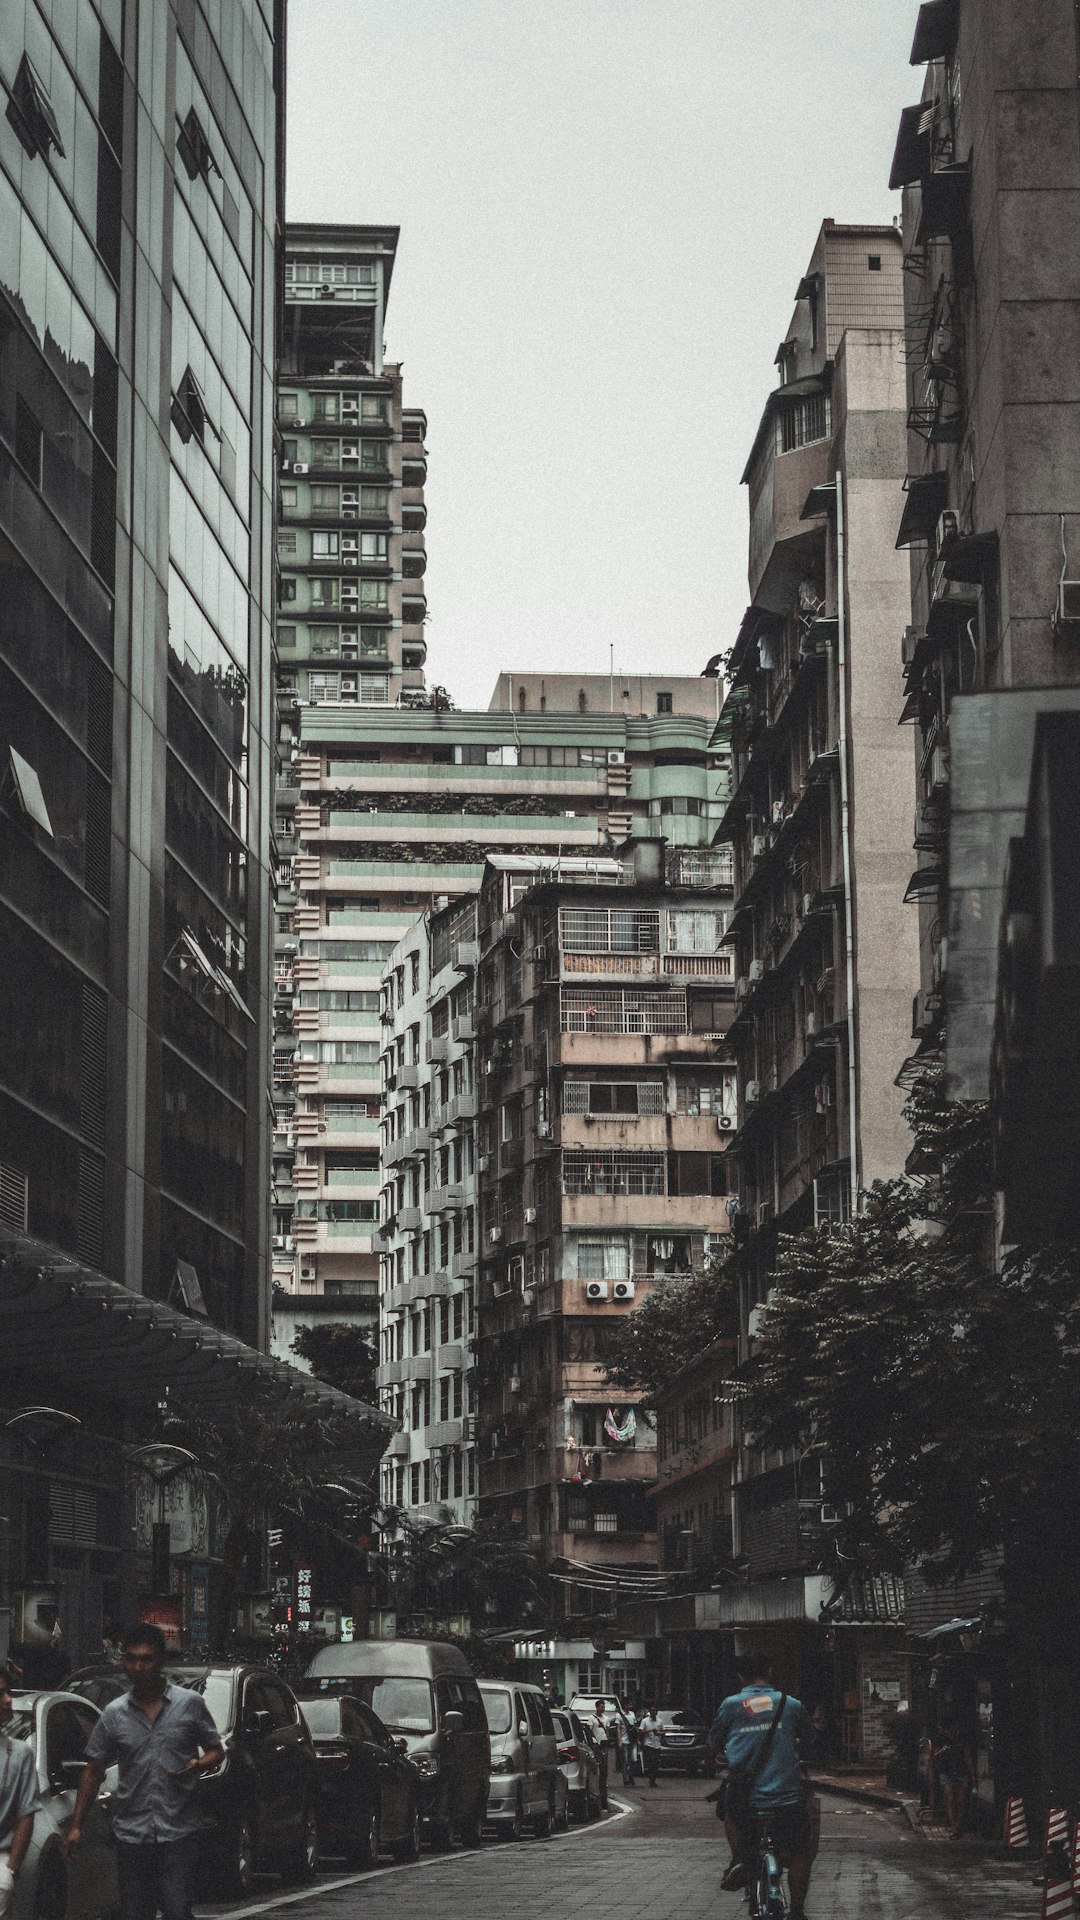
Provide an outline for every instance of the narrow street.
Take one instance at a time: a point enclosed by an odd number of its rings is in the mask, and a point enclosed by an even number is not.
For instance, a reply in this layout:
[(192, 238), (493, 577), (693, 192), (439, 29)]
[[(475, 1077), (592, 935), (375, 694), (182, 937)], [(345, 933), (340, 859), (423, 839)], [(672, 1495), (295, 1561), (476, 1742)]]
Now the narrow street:
[[(471, 1920), (502, 1920), (515, 1912), (534, 1920), (560, 1920), (569, 1912), (616, 1910), (624, 1920), (743, 1920), (743, 1896), (717, 1892), (727, 1847), (710, 1808), (703, 1803), (708, 1783), (667, 1777), (653, 1794), (641, 1783), (633, 1792), (613, 1794), (606, 1819), (545, 1841), (486, 1842), (479, 1852), (422, 1856), (416, 1864), (357, 1875), (325, 1871), (311, 1890), (282, 1894), (270, 1877), (259, 1894), (241, 1905), (200, 1909), (200, 1915), (242, 1920), (257, 1914), (294, 1911), (305, 1920), (345, 1920), (359, 1908), (372, 1920), (450, 1920), (467, 1913)], [(810, 1920), (986, 1920), (1029, 1920), (1039, 1912), (1032, 1865), (993, 1857), (996, 1849), (914, 1831), (903, 1812), (824, 1795), (822, 1843), (808, 1905)]]

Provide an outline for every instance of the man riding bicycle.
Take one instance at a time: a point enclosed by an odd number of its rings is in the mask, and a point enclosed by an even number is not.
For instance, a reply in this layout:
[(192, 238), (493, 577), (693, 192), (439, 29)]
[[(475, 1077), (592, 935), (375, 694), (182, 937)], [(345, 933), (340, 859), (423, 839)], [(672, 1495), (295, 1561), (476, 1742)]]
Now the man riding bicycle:
[[(733, 1859), (720, 1884), (729, 1891), (746, 1885), (747, 1869), (756, 1841), (757, 1815), (767, 1815), (771, 1838), (781, 1864), (787, 1867), (792, 1901), (789, 1920), (805, 1920), (804, 1909), (818, 1840), (816, 1810), (812, 1805), (799, 1753), (811, 1754), (815, 1736), (811, 1720), (800, 1700), (784, 1696), (770, 1684), (769, 1656), (757, 1652), (737, 1662), (744, 1686), (722, 1702), (708, 1736), (709, 1747), (724, 1752), (730, 1772), (725, 1801), (725, 1828)], [(741, 1797), (736, 1788), (748, 1778), (748, 1791)]]

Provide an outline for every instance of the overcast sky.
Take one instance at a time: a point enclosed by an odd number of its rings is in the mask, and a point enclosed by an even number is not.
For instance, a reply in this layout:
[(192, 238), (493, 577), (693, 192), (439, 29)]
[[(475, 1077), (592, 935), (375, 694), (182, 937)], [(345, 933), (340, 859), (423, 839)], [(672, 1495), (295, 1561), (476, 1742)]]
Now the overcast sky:
[(733, 638), (746, 601), (746, 491), (738, 483), (820, 221), (890, 221), (900, 208), (886, 184), (900, 107), (917, 98), (922, 79), (907, 66), (917, 5), (910, 0), (458, 0), (289, 0), (288, 217), (399, 224), (402, 229), (387, 316), (387, 354), (405, 364), (405, 401), (428, 412), (428, 673), (465, 705), (486, 705), (499, 668), (606, 671), (612, 641), (617, 668), (695, 673)]

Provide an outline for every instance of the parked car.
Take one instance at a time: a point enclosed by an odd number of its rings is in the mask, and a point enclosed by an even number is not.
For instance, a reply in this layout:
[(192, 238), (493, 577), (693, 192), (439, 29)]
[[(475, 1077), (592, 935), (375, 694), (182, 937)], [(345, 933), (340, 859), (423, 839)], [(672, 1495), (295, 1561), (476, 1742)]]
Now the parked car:
[(491, 1738), (491, 1775), (486, 1816), (489, 1823), (505, 1830), (518, 1839), (529, 1821), (536, 1837), (548, 1837), (557, 1822), (565, 1822), (566, 1786), (558, 1762), (557, 1739), (551, 1710), (540, 1688), (527, 1683), (483, 1680), (478, 1684)]
[(346, 1692), (371, 1707), (393, 1736), (404, 1738), (421, 1780), (421, 1808), (426, 1836), (436, 1848), (448, 1846), (455, 1832), (465, 1845), (478, 1845), (487, 1804), (491, 1754), (487, 1725), (476, 1681), (461, 1650), (444, 1643), (360, 1640), (345, 1644), (333, 1643), (319, 1649), (308, 1666), (304, 1688), (308, 1695)]
[(65, 1681), (65, 1690), (88, 1700), (100, 1710), (111, 1701), (130, 1690), (130, 1683), (122, 1666), (114, 1663), (100, 1663), (82, 1667), (70, 1674)]
[(668, 1770), (683, 1770), (692, 1777), (698, 1774), (712, 1755), (707, 1742), (708, 1727), (701, 1717), (690, 1709), (658, 1709), (656, 1716), (661, 1726), (661, 1743), (660, 1768)]
[(599, 1761), (601, 1776), (600, 1790), (601, 1808), (606, 1809), (608, 1805), (608, 1777), (612, 1767), (618, 1772), (614, 1746), (610, 1743), (606, 1746), (595, 1737), (592, 1721), (598, 1702), (602, 1700), (605, 1706), (605, 1720), (609, 1728), (620, 1723), (624, 1739), (629, 1731), (629, 1725), (618, 1697), (611, 1693), (598, 1695), (574, 1695), (569, 1704), (571, 1711), (575, 1712), (586, 1729)]
[(374, 1711), (352, 1694), (302, 1695), (300, 1701), (319, 1763), (320, 1797), (319, 1829), (322, 1850), (343, 1855), (349, 1867), (360, 1868), (375, 1866), (381, 1844), (388, 1844), (398, 1859), (413, 1860), (419, 1851), (422, 1827), (420, 1776), (403, 1739), (395, 1740)]
[(93, 1920), (115, 1909), (118, 1899), (116, 1857), (112, 1840), (111, 1799), (116, 1787), (116, 1768), (108, 1770), (101, 1791), (83, 1825), (83, 1844), (70, 1868), (64, 1861), (61, 1849), (64, 1835), (74, 1812), (76, 1789), (84, 1762), (85, 1746), (99, 1716), (96, 1708), (86, 1700), (63, 1691), (24, 1691), (14, 1695), (12, 1716), (3, 1732), (31, 1744), (43, 1805), (35, 1819), (30, 1847), (16, 1882), (11, 1920)]
[(169, 1666), (167, 1679), (201, 1693), (222, 1737), (225, 1760), (199, 1777), (198, 1789), (209, 1827), (208, 1876), (214, 1895), (238, 1896), (248, 1892), (254, 1870), (276, 1869), (288, 1883), (303, 1884), (314, 1876), (318, 1859), (318, 1764), (308, 1728), (292, 1690), (275, 1672), (257, 1666), (216, 1664)]
[[(556, 1736), (559, 1767), (566, 1784), (568, 1809), (577, 1818), (587, 1820), (596, 1817), (602, 1808), (600, 1759), (586, 1729), (576, 1713), (569, 1709), (551, 1709)], [(606, 1750), (604, 1751), (604, 1769), (606, 1785)]]

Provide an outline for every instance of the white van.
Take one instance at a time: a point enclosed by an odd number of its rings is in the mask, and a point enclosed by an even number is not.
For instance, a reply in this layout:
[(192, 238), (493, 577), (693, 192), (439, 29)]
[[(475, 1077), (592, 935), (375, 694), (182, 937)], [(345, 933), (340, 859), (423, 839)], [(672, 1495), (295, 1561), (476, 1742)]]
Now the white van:
[(559, 1766), (557, 1739), (549, 1705), (540, 1689), (526, 1682), (482, 1680), (478, 1682), (491, 1740), (491, 1770), (486, 1816), (487, 1822), (519, 1838), (527, 1822), (537, 1837), (547, 1837), (557, 1822), (566, 1824), (566, 1783)]

